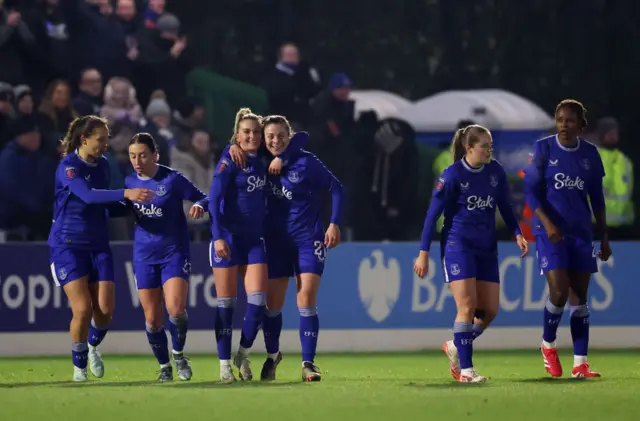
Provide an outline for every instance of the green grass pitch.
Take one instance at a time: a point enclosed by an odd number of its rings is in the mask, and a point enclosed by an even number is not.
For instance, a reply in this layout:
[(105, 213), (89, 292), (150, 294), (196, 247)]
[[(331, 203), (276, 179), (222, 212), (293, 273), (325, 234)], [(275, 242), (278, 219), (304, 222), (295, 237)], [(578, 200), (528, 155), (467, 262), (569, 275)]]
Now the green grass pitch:
[[(97, 421), (156, 420), (187, 421), (232, 419), (237, 420), (286, 421), (290, 420), (371, 421), (377, 420), (392, 421), (441, 419), (506, 420), (602, 420), (628, 421), (640, 419), (640, 350), (595, 351), (589, 356), (592, 367), (604, 374), (601, 379), (578, 380), (570, 378), (571, 350), (560, 351), (565, 371), (565, 378), (552, 379), (545, 373), (540, 352), (528, 351), (491, 352), (479, 350), (474, 357), (478, 372), (489, 377), (487, 384), (458, 384), (450, 377), (445, 356), (440, 352), (385, 354), (325, 354), (316, 358), (324, 376), (321, 383), (301, 383), (300, 378), (300, 355), (287, 354), (279, 368), (277, 382), (267, 384), (257, 381), (225, 385), (218, 383), (218, 363), (214, 356), (200, 355), (190, 356), (195, 375), (191, 382), (155, 383), (157, 364), (152, 356), (105, 356), (106, 377), (81, 384), (70, 382), (72, 371), (71, 358), (0, 358), (0, 421)], [(254, 373), (258, 375), (264, 356), (256, 353), (252, 357)]]

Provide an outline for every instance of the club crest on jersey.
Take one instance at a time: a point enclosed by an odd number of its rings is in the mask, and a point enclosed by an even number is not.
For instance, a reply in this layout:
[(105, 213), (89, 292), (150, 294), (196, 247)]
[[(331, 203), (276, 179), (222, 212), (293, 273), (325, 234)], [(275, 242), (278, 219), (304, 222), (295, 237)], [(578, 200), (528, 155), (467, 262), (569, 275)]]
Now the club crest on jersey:
[(64, 281), (67, 277), (68, 275), (66, 270), (64, 269), (66, 268), (61, 268), (58, 273), (58, 276), (60, 280)]
[(76, 175), (76, 169), (73, 167), (66, 167), (65, 170), (65, 174), (68, 179), (74, 179)]
[(580, 165), (583, 169), (588, 170), (590, 169), (590, 162), (589, 160), (585, 158), (586, 159), (581, 159), (579, 163), (580, 163)]
[(469, 182), (463, 183), (461, 181), (460, 185), (460, 189), (463, 191), (465, 191), (469, 189), (470, 188), (470, 184)]
[(492, 187), (496, 187), (498, 184), (498, 180), (496, 176), (492, 175), (490, 177), (490, 184)]
[(544, 268), (548, 267), (548, 260), (547, 258), (543, 256), (541, 260), (541, 264), (540, 264), (542, 268)]
[(437, 181), (435, 188), (436, 191), (441, 191), (443, 188), (445, 184), (445, 180), (443, 178), (439, 178)]
[(451, 274), (455, 276), (459, 274), (460, 272), (460, 268), (458, 264), (454, 263), (455, 264), (450, 265), (450, 270)]
[(301, 180), (297, 171), (289, 171), (288, 174), (288, 180), (293, 183), (297, 183)]
[(191, 273), (191, 269), (192, 267), (191, 262), (187, 259), (185, 259), (185, 261), (183, 265), (182, 270), (184, 274), (188, 275)]
[(163, 196), (167, 194), (167, 191), (165, 186), (163, 185), (158, 185), (156, 191), (157, 196)]

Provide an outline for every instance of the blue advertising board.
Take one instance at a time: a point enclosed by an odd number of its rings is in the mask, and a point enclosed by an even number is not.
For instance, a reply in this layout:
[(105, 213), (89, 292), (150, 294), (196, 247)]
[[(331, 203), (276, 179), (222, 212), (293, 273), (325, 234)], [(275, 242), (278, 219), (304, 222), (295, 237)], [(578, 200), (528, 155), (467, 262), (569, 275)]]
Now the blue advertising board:
[[(322, 329), (407, 329), (450, 328), (456, 305), (444, 282), (437, 252), (432, 257), (429, 275), (422, 280), (413, 275), (412, 268), (419, 244), (407, 243), (376, 244), (362, 243), (346, 243), (329, 252), (318, 299)], [(45, 244), (1, 244), (0, 249), (0, 332), (42, 332), (67, 330), (70, 314), (63, 292), (54, 286), (49, 267), (49, 250)], [(634, 308), (640, 295), (640, 283), (636, 281), (634, 261), (640, 254), (640, 242), (613, 243), (613, 257), (607, 262), (599, 262), (600, 272), (593, 275), (589, 301), (594, 326), (627, 326), (640, 325), (640, 314), (629, 310)], [(501, 283), (501, 311), (495, 322), (495, 326), (539, 326), (547, 292), (545, 280), (540, 274), (533, 252), (522, 260), (515, 243), (501, 243), (499, 247)], [(188, 307), (191, 329), (213, 330), (216, 303), (214, 283), (208, 260), (208, 244), (193, 244), (192, 249), (192, 274), (190, 280)], [(130, 244), (114, 244), (113, 248), (117, 289), (116, 306), (112, 330), (141, 330), (144, 325), (144, 317), (138, 301), (132, 270)], [(292, 282), (284, 311), (284, 329), (298, 329), (294, 282)], [(244, 293), (240, 288), (235, 324), (236, 329), (242, 320)]]

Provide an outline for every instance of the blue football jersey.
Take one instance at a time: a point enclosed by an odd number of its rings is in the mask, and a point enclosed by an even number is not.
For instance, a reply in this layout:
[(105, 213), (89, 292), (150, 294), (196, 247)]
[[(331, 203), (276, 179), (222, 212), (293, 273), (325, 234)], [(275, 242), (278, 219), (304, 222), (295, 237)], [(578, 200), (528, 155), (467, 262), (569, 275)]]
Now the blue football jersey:
[[(580, 238), (586, 241), (592, 241), (593, 236), (590, 200), (598, 206), (603, 206), (602, 180), (605, 175), (603, 164), (597, 148), (593, 144), (581, 139), (575, 147), (568, 148), (561, 145), (556, 135), (535, 142), (532, 160), (525, 172), (525, 194), (528, 205), (534, 210), (541, 208), (552, 222), (563, 234)], [(536, 235), (546, 234), (545, 229), (534, 213), (533, 228)]]
[(422, 234), (421, 250), (429, 251), (431, 239), (435, 228), (435, 223), (444, 210), (444, 225), (441, 238), (441, 248), (449, 251), (472, 252), (480, 254), (497, 254), (497, 243), (495, 221), (497, 208), (506, 224), (515, 235), (520, 234), (520, 228), (510, 203), (508, 182), (504, 169), (497, 161), (493, 160), (488, 164), (475, 168), (469, 166), (463, 158), (445, 169), (436, 184)]
[(107, 160), (103, 157), (93, 162), (86, 162), (74, 152), (67, 155), (60, 162), (56, 172), (53, 223), (47, 243), (52, 247), (75, 248), (81, 248), (85, 250), (103, 250), (107, 248), (109, 242), (106, 204), (124, 200), (124, 190), (106, 190), (110, 183), (110, 168)]
[(263, 237), (264, 221), (266, 209), (265, 192), (264, 188), (267, 181), (266, 170), (261, 158), (254, 154), (248, 156), (248, 165), (242, 169), (234, 164), (229, 154), (229, 147), (227, 145), (216, 168), (210, 194), (209, 210), (211, 215), (212, 237), (213, 241), (223, 238), (223, 232), (248, 237)]
[(268, 235), (278, 237), (287, 237), (301, 241), (316, 238), (324, 233), (321, 218), (321, 208), (323, 193), (328, 190), (332, 195), (332, 223), (339, 224), (342, 210), (342, 201), (343, 189), (341, 184), (335, 176), (330, 172), (316, 156), (302, 149), (298, 154), (292, 157), (288, 165), (283, 168), (281, 175), (269, 177), (269, 193), (267, 197), (268, 209), (266, 223)]
[(175, 253), (179, 253), (185, 256), (189, 256), (189, 236), (186, 218), (183, 208), (183, 201), (187, 200), (199, 205), (204, 209), (208, 209), (208, 199), (204, 194), (179, 172), (171, 168), (159, 165), (156, 174), (152, 177), (142, 177), (135, 173), (130, 174), (125, 180), (125, 187), (130, 188), (145, 188), (153, 191), (155, 195), (151, 203), (145, 204), (133, 202), (133, 207), (136, 219), (136, 225), (134, 237), (134, 262), (163, 263)]

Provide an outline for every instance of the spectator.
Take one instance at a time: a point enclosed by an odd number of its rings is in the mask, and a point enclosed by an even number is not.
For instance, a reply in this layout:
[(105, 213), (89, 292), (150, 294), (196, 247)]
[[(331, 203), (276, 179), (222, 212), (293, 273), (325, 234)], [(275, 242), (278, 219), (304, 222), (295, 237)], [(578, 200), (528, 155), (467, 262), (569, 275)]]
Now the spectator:
[[(115, 117), (115, 119), (110, 125), (110, 146), (109, 150), (111, 153), (110, 157), (114, 162), (118, 169), (118, 173), (124, 177), (133, 171), (130, 162), (128, 152), (128, 143), (137, 131), (138, 126), (137, 122), (132, 121), (127, 114), (122, 114)], [(114, 167), (112, 165), (112, 173)]]
[(41, 103), (39, 109), (41, 120), (40, 126), (43, 133), (46, 133), (46, 138), (43, 146), (45, 150), (55, 152), (59, 146), (59, 140), (63, 139), (70, 123), (79, 115), (70, 103), (70, 86), (66, 81), (60, 80), (54, 80), (49, 86)]
[(6, 143), (12, 140), (12, 129), (13, 121), (15, 117), (15, 113), (13, 105), (13, 90), (11, 85), (5, 82), (0, 82), (0, 149), (2, 149)]
[(141, 26), (141, 20), (138, 16), (134, 0), (118, 0), (116, 8), (116, 15), (125, 33), (126, 55), (132, 66), (132, 75), (136, 75), (136, 67), (134, 64), (137, 60), (139, 56), (138, 42), (136, 36), (137, 32)]
[(351, 86), (351, 81), (348, 76), (343, 73), (336, 73), (331, 76), (326, 90), (319, 94), (312, 103), (312, 135), (308, 146), (343, 183), (348, 183), (347, 175), (350, 162), (345, 160), (341, 157), (350, 156), (354, 153), (350, 139), (355, 122), (354, 113), (355, 102), (349, 99)]
[(300, 54), (298, 48), (295, 44), (288, 43), (281, 46), (278, 61), (272, 74), (266, 83), (266, 87), (270, 113), (284, 115), (290, 120), (296, 131), (309, 124), (310, 100), (320, 92), (320, 79), (316, 70), (300, 60)]
[[(137, 13), (135, 1), (133, 0), (118, 0), (116, 6), (116, 15), (124, 30), (127, 37), (133, 37), (135, 40), (135, 35), (141, 25), (141, 20)], [(127, 43), (129, 46), (129, 41)]]
[(56, 164), (54, 160), (40, 151), (41, 138), (36, 118), (32, 116), (18, 118), (14, 127), (15, 139), (6, 146), (0, 153), (0, 177), (3, 181), (0, 185), (0, 229), (9, 230), (24, 226), (29, 228), (35, 240), (45, 240), (48, 236), (51, 220), (51, 212), (53, 201), (54, 183)]
[(137, 125), (143, 117), (141, 108), (136, 97), (136, 91), (129, 80), (115, 77), (111, 79), (107, 84), (104, 91), (104, 103), (100, 115), (108, 120), (111, 125), (117, 119), (125, 119)]
[(29, 116), (33, 115), (34, 107), (34, 103), (31, 88), (26, 85), (18, 85), (13, 90), (15, 105), (16, 112), (18, 116)]
[(164, 14), (166, 4), (166, 0), (149, 0), (147, 9), (144, 14), (144, 22), (146, 28), (155, 29), (160, 16)]
[[(171, 150), (171, 166), (186, 177), (197, 187), (204, 192), (209, 192), (212, 184), (214, 169), (214, 157), (212, 151), (210, 137), (208, 133), (202, 130), (196, 130), (192, 132), (190, 144), (186, 148), (178, 147)], [(185, 214), (189, 215), (190, 204), (184, 203)], [(207, 219), (194, 221), (189, 218), (189, 222), (199, 224)]]
[(159, 160), (160, 165), (170, 166), (170, 151), (175, 146), (176, 142), (174, 135), (169, 129), (171, 112), (170, 108), (165, 99), (157, 98), (150, 102), (146, 110), (146, 114), (147, 120), (143, 119), (141, 123), (141, 129), (154, 137), (158, 146)]
[(610, 234), (615, 239), (624, 239), (633, 238), (634, 233), (632, 229), (635, 218), (634, 202), (632, 198), (634, 186), (634, 173), (633, 162), (625, 153), (620, 150), (619, 127), (617, 120), (612, 117), (606, 117), (599, 120), (597, 124), (597, 142), (605, 173), (603, 180), (603, 187), (605, 199), (607, 222)]
[(171, 127), (171, 132), (173, 133), (179, 147), (185, 150), (191, 146), (193, 130), (202, 124), (204, 117), (205, 109), (198, 99), (190, 97), (185, 99), (173, 113), (173, 119)]
[(184, 52), (187, 46), (187, 38), (180, 35), (181, 24), (177, 17), (171, 14), (165, 13), (158, 19), (157, 28), (153, 29), (147, 27), (140, 30), (138, 37), (140, 55), (138, 60), (141, 72), (146, 76), (137, 85), (141, 94), (140, 98), (145, 99), (150, 92), (156, 89), (163, 89), (166, 93), (169, 104), (178, 104), (186, 95), (186, 87), (184, 81), (190, 65), (184, 56)]
[(24, 55), (34, 52), (35, 46), (35, 38), (27, 26), (23, 21), (21, 13), (17, 10), (13, 8), (9, 9), (4, 7), (4, 0), (0, 0), (0, 81), (4, 81), (12, 84), (24, 83), (26, 67), (24, 61)]
[(67, 17), (70, 27), (70, 33), (71, 45), (74, 52), (74, 73), (90, 67), (98, 69), (106, 80), (116, 76), (120, 76), (130, 78), (131, 68), (126, 56), (125, 32), (113, 11), (110, 0), (67, 0), (61, 3), (61, 8)]
[(103, 89), (101, 73), (97, 70), (92, 68), (83, 71), (79, 85), (80, 92), (73, 98), (73, 106), (80, 116), (89, 115), (99, 115), (102, 105), (102, 93)]
[(41, 93), (51, 79), (57, 78), (68, 79), (72, 77), (71, 60), (71, 48), (69, 40), (69, 28), (65, 15), (60, 11), (59, 0), (42, 0), (33, 9), (28, 18), (28, 25), (36, 40), (37, 48), (36, 60), (33, 64), (37, 65), (36, 72), (31, 79), (36, 81), (34, 87), (37, 93)]

